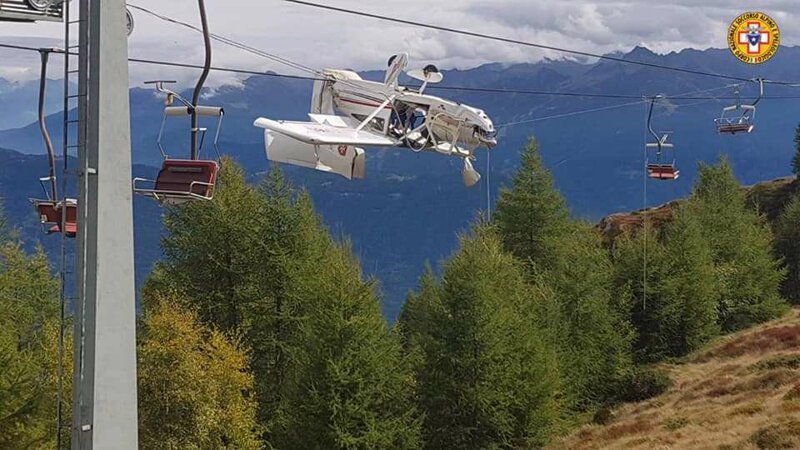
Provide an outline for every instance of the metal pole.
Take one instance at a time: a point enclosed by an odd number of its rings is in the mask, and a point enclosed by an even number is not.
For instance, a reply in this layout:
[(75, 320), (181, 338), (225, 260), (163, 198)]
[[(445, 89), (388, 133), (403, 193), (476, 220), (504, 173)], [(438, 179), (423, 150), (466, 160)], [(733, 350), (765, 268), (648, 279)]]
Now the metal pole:
[(203, 70), (193, 93), (191, 117), (191, 159), (195, 160), (198, 159), (199, 147), (198, 149), (199, 119), (197, 109), (199, 102), (202, 88), (210, 72), (212, 53), (210, 36), (204, 0), (198, 0), (199, 7), (204, 38), (205, 52), (205, 60)]
[(108, 449), (135, 450), (138, 446), (136, 375), (135, 314), (131, 173), (131, 157), (125, 0), (81, 0), (80, 80), (81, 108), (85, 139), (79, 149), (79, 248), (78, 255), (80, 303), (76, 316), (76, 336), (76, 359), (73, 449)]

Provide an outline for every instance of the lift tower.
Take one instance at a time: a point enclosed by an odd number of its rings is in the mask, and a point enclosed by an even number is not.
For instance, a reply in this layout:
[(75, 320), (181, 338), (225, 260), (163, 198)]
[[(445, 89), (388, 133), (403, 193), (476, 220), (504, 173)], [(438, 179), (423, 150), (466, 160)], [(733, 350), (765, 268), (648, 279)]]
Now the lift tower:
[[(128, 56), (125, 0), (79, 0), (79, 18), (78, 65), (77, 120), (78, 192), (77, 299), (75, 305), (72, 449), (94, 449), (136, 450), (138, 445), (135, 326), (135, 297), (132, 207)], [(67, 29), (74, 20), (67, 16)]]

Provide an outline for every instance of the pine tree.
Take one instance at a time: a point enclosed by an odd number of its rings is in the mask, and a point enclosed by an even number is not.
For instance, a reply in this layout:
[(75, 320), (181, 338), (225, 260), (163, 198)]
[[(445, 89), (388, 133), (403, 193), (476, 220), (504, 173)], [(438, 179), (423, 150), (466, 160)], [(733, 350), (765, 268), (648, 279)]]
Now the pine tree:
[[(34, 256), (27, 256), (18, 242), (8, 241), (0, 245), (0, 448), (16, 449), (53, 447), (55, 443), (56, 426), (55, 419), (55, 399), (57, 394), (58, 328), (59, 324), (58, 281), (51, 276), (46, 257), (40, 249)], [(64, 396), (69, 399), (69, 391)]]
[(251, 395), (253, 388), (253, 376), (248, 369), (248, 355), (237, 339), (201, 325), (194, 314), (170, 298), (150, 299), (150, 308), (145, 314), (143, 332), (138, 351), (140, 436), (142, 449), (177, 448), (219, 448), (256, 449), (261, 448), (256, 417), (257, 405)]
[(778, 256), (781, 257), (787, 270), (787, 276), (783, 283), (782, 290), (783, 295), (794, 304), (800, 303), (800, 195), (796, 195), (785, 207), (775, 226), (776, 240), (775, 246)]
[(612, 293), (612, 269), (606, 252), (602, 247), (599, 235), (585, 224), (571, 221), (564, 199), (554, 186), (552, 176), (543, 165), (536, 142), (531, 139), (522, 157), (522, 165), (514, 177), (512, 187), (501, 192), (495, 216), (495, 222), (506, 249), (526, 264), (529, 280), (534, 283), (543, 283), (554, 290), (561, 317), (557, 324), (559, 350), (566, 382), (567, 399), (572, 408), (580, 410), (614, 396), (614, 390), (631, 370), (631, 332), (623, 314), (625, 301)]
[(503, 251), (499, 238), (489, 229), (479, 228), (472, 237), (462, 237), (460, 249), (444, 266), (442, 281), (437, 283), (429, 272), (423, 276), (419, 292), (411, 296), (401, 317), (400, 326), (410, 347), (417, 348), (420, 356), (417, 378), (419, 402), (425, 414), (424, 439), (426, 448), (529, 448), (542, 446), (551, 434), (557, 415), (556, 393), (558, 388), (557, 362), (551, 339), (544, 327), (545, 318), (536, 314), (547, 310), (548, 294), (528, 286), (518, 262)]
[(164, 240), (165, 260), (159, 264), (145, 291), (152, 294), (177, 293), (196, 309), (201, 320), (223, 330), (239, 330), (252, 352), (252, 363), (265, 445), (280, 448), (342, 448), (355, 447), (390, 448), (413, 446), (418, 441), (419, 425), (412, 402), (411, 370), (401, 353), (401, 342), (387, 329), (371, 282), (363, 280), (357, 262), (346, 248), (335, 244), (315, 213), (309, 195), (293, 190), (280, 173), (274, 170), (258, 189), (248, 186), (241, 169), (224, 160), (221, 185), (212, 201), (171, 211), (165, 221), (169, 234)]
[(673, 222), (668, 226), (663, 239), (651, 230), (641, 232), (634, 237), (622, 240), (617, 247), (616, 268), (616, 284), (619, 291), (630, 289), (633, 295), (630, 314), (636, 333), (634, 348), (637, 362), (654, 362), (669, 357), (682, 356), (699, 347), (718, 333), (717, 321), (717, 299), (714, 266), (709, 245), (702, 236), (700, 226), (693, 214), (684, 208), (675, 213)]
[(785, 275), (772, 253), (772, 234), (762, 217), (755, 211), (747, 207), (743, 190), (734, 175), (731, 165), (723, 158), (716, 166), (701, 165), (698, 178), (690, 202), (699, 220), (703, 236), (710, 244), (712, 255), (716, 268), (716, 285), (720, 296), (719, 307), (719, 323), (723, 331), (735, 331), (777, 317), (785, 310), (785, 302), (780, 298), (779, 289)]
[(792, 169), (794, 174), (800, 176), (800, 126), (799, 124), (797, 128), (796, 126), (794, 141), (796, 147), (796, 151), (792, 161)]

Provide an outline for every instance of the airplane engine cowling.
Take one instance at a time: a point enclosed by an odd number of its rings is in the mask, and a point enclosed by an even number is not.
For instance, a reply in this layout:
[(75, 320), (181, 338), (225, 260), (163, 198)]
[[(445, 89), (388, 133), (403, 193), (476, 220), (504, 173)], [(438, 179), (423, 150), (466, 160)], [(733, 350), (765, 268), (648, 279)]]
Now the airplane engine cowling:
[(265, 129), (266, 157), (271, 161), (304, 167), (326, 172), (335, 173), (349, 179), (363, 179), (365, 175), (365, 153), (363, 149), (348, 145), (319, 145), (307, 144), (281, 134)]

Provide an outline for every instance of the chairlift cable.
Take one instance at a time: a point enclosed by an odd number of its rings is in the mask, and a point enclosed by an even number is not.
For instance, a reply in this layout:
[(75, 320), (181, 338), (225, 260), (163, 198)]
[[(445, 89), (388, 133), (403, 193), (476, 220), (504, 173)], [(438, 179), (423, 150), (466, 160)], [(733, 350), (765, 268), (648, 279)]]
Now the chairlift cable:
[[(462, 87), (450, 86), (446, 87), (432, 86), (432, 88), (455, 90), (538, 95), (620, 98), (626, 99), (635, 97), (628, 95), (563, 92), (534, 91)], [(642, 103), (638, 101), (572, 112), (507, 123), (498, 125), (498, 129), (513, 126), (604, 111), (627, 107)], [(320, 78), (234, 68), (211, 66), (211, 71), (234, 73), (257, 76), (307, 80), (322, 80)], [(140, 58), (129, 58), (129, 62), (153, 65), (158, 65), (178, 68), (197, 69), (204, 69), (201, 65)], [(681, 100), (721, 100), (728, 99), (728, 97), (688, 97), (691, 93), (664, 96), (666, 99)], [(39, 51), (39, 48), (4, 43), (0, 43), (0, 48), (27, 51)], [(775, 96), (771, 97), (762, 97), (767, 100), (798, 99), (800, 96)], [(699, 93), (731, 87), (725, 86), (694, 92)], [(75, 55), (57, 48), (53, 53)], [(679, 107), (686, 107), (694, 105), (679, 105)], [(795, 86), (800, 87), (800, 83)]]
[(487, 157), (486, 170), (486, 182), (487, 218), (490, 223), (491, 221), (491, 183), (490, 185), (491, 177), (491, 149), (486, 152)]
[[(532, 123), (590, 113), (603, 111), (637, 105), (643, 102), (641, 95), (638, 101), (625, 103), (603, 107), (583, 110), (525, 120), (505, 123), (497, 126), (498, 129), (523, 124)], [(721, 97), (688, 97), (689, 95), (700, 94), (717, 90), (730, 88), (730, 84), (725, 86), (712, 88), (708, 89), (692, 91), (673, 95), (663, 95), (662, 99), (678, 99), (683, 100), (692, 99), (713, 100), (721, 99)], [(693, 106), (701, 102), (684, 105), (676, 105), (677, 108)]]
[[(670, 66), (659, 64), (628, 60), (616, 57), (549, 46), (533, 43), (443, 27), (399, 19), (308, 2), (296, 0), (283, 0), (293, 3), (384, 20), (445, 31), (501, 41), (505, 42), (591, 57), (619, 62), (692, 74), (723, 78), (745, 82), (756, 82), (760, 79), (745, 78), (729, 75)], [(299, 70), (314, 74), (321, 75), (319, 71), (304, 65), (226, 37), (212, 33), (210, 37), (221, 42), (258, 55)], [(197, 31), (202, 33), (202, 30), (192, 25), (134, 4), (128, 3), (129, 7), (151, 15), (159, 19)], [(514, 93), (526, 93), (518, 91), (509, 91), (500, 89), (472, 88), (437, 86), (430, 88), (445, 90), (466, 90), (483, 91), (495, 93), (505, 92)], [(775, 84), (791, 87), (800, 87), (800, 82), (787, 82), (762, 79), (762, 83)]]
[(641, 100), (637, 101), (591, 109), (583, 110), (560, 114), (513, 122), (506, 123), (496, 126), (497, 129), (505, 128), (522, 124), (534, 123), (549, 120), (574, 116), (584, 114), (603, 111), (641, 104)]
[[(427, 89), (450, 90), (473, 92), (538, 95), (551, 95), (604, 98), (622, 98), (639, 99), (642, 95), (624, 94), (611, 94), (558, 92), (539, 90), (527, 90), (479, 87), (447, 86), (436, 85)], [(211, 38), (239, 49), (290, 67), (323, 78), (310, 78), (300, 77), (298, 78), (324, 81), (326, 79), (323, 73), (315, 69), (284, 57), (257, 48), (230, 38), (212, 33)], [(190, 24), (137, 5), (128, 3), (128, 6), (164, 21), (182, 26), (197, 32), (203, 32), (200, 28)], [(741, 79), (740, 81), (758, 81), (758, 79)], [(786, 83), (788, 87), (796, 84)], [(701, 101), (707, 98), (696, 98)]]
[[(210, 33), (211, 38), (218, 41), (258, 55), (276, 62), (293, 68), (302, 71), (316, 75), (320, 75), (318, 71), (303, 65), (279, 56), (275, 55), (223, 36), (214, 33)], [(202, 29), (193, 25), (156, 12), (151, 10), (134, 4), (128, 3), (130, 8), (143, 12), (163, 21), (182, 26), (191, 30), (202, 33)]]
[[(429, 86), (428, 89), (433, 89), (457, 91), (508, 94), (577, 97), (619, 99), (640, 99), (642, 95), (624, 94), (610, 94), (579, 92), (568, 92), (537, 90), (526, 90), (495, 88), (467, 87), (463, 86)], [(245, 75), (316, 81), (324, 81), (324, 78), (279, 73), (227, 67), (211, 66), (211, 70), (217, 72), (235, 73)], [(128, 58), (129, 62), (135, 63), (191, 69), (203, 69), (202, 65), (141, 58)], [(689, 97), (672, 95), (665, 98), (675, 100), (721, 100), (734, 99), (734, 97)], [(10, 44), (0, 43), (0, 48), (27, 51), (40, 51), (35, 47), (23, 46)], [(764, 96), (763, 100), (775, 100), (800, 99), (800, 96)], [(56, 49), (51, 53), (56, 54), (75, 56), (74, 52), (66, 52), (61, 49)], [(800, 87), (800, 84), (785, 86)]]
[[(643, 259), (642, 300), (642, 309), (644, 313), (646, 311), (647, 291), (647, 274), (648, 264), (647, 243), (648, 235), (647, 222), (648, 218), (647, 211), (647, 192), (648, 174), (646, 169), (643, 172), (643, 243)], [(644, 140), (645, 144), (644, 148), (643, 161), (646, 167), (648, 158), (646, 143), (647, 145), (647, 136), (650, 128), (648, 123), (644, 130)], [(644, 102), (645, 110), (645, 123), (649, 122), (647, 119), (649, 109), (649, 113), (652, 113), (652, 108), (648, 108), (647, 102)]]

